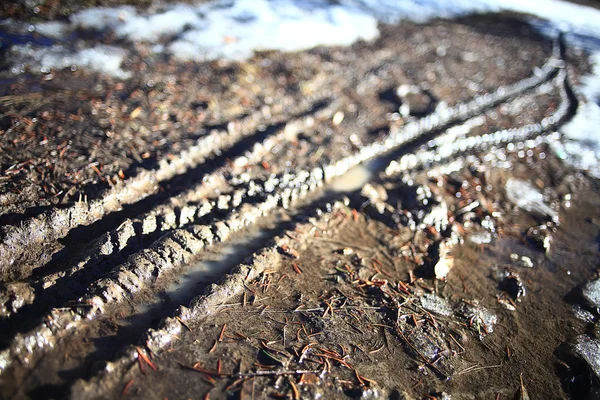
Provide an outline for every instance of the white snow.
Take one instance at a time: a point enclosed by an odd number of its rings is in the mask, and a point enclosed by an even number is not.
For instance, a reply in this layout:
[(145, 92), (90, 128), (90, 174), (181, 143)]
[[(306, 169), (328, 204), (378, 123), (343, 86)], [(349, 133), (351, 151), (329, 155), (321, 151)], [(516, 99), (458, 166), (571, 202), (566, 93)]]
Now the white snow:
[(383, 21), (390, 22), (396, 22), (406, 19), (422, 22), (438, 17), (449, 18), (474, 13), (509, 11), (530, 14), (551, 21), (557, 28), (567, 32), (571, 32), (588, 36), (600, 37), (600, 10), (560, 0), (505, 0), (501, 1), (491, 0), (411, 0), (407, 1), (397, 0), (345, 0), (342, 4), (360, 4), (368, 11)]
[(90, 48), (83, 49), (74, 53), (59, 45), (39, 48), (29, 45), (22, 45), (20, 46), (15, 46), (11, 49), (13, 57), (15, 56), (28, 59), (27, 65), (43, 73), (50, 72), (50, 69), (60, 69), (72, 67), (85, 67), (91, 70), (104, 73), (120, 78), (125, 79), (130, 77), (132, 73), (124, 71), (121, 67), (125, 54), (121, 48), (110, 46), (100, 45)]
[(354, 6), (329, 5), (324, 2), (304, 2), (289, 0), (272, 1), (264, 0), (238, 0), (233, 2), (219, 1), (196, 6), (177, 4), (163, 11), (149, 15), (140, 15), (131, 7), (107, 8), (93, 8), (78, 13), (71, 17), (72, 24), (79, 27), (94, 29), (99, 31), (110, 30), (120, 37), (136, 41), (155, 41), (163, 36), (182, 35), (169, 46), (171, 53), (182, 59), (207, 60), (222, 58), (241, 60), (252, 56), (255, 50), (275, 50), (294, 51), (307, 49), (320, 45), (349, 45), (360, 39), (370, 40), (378, 36), (377, 19)]
[(220, 58), (240, 60), (250, 57), (255, 50), (273, 50), (294, 51), (306, 49), (320, 45), (349, 45), (360, 39), (369, 40), (378, 37), (377, 20), (356, 9), (341, 6), (319, 7), (312, 9), (305, 9), (290, 1), (269, 2), (264, 0), (239, 0), (232, 8), (218, 9), (206, 14), (203, 27), (186, 32), (181, 39), (174, 42), (170, 47), (171, 52), (179, 58), (201, 60)]
[(66, 23), (58, 21), (50, 21), (48, 22), (44, 22), (36, 24), (34, 28), (36, 32), (44, 36), (51, 38), (60, 38), (64, 36), (68, 30), (68, 27)]
[(117, 35), (128, 38), (135, 41), (155, 41), (163, 35), (173, 35), (182, 32), (186, 26), (202, 26), (202, 21), (193, 8), (186, 5), (176, 5), (173, 9), (162, 13), (146, 16), (133, 15), (126, 19), (123, 24), (118, 25), (115, 30)]
[(75, 14), (70, 17), (70, 21), (75, 27), (90, 28), (100, 30), (111, 28), (114, 29), (120, 25), (124, 25), (133, 17), (138, 16), (135, 8), (128, 6), (122, 6), (113, 8), (104, 7), (90, 8)]
[(580, 104), (577, 112), (573, 119), (561, 128), (564, 137), (562, 142), (554, 141), (551, 145), (559, 156), (577, 168), (588, 171), (593, 177), (600, 178), (600, 52), (596, 52), (591, 58), (593, 65), (593, 70), (591, 74), (582, 78), (582, 83), (579, 90), (587, 100), (585, 104)]

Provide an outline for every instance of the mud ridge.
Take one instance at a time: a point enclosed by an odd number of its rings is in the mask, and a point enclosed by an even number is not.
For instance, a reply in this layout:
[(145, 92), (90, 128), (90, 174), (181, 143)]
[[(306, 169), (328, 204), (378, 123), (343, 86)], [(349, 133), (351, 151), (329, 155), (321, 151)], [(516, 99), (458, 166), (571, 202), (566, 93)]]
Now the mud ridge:
[[(3, 240), (0, 244), (0, 274), (5, 275), (27, 276), (36, 265), (31, 266), (19, 264), (19, 257), (29, 249), (67, 236), (71, 230), (80, 226), (88, 226), (115, 212), (119, 213), (109, 225), (116, 226), (126, 217), (143, 212), (143, 206), (150, 207), (160, 198), (165, 197), (159, 193), (144, 203), (141, 208), (133, 206), (123, 210), (124, 206), (136, 203), (156, 193), (160, 184), (166, 185), (175, 178), (174, 187), (179, 180), (184, 182), (204, 171), (207, 164), (215, 163), (210, 157), (227, 149), (227, 154), (217, 156), (215, 169), (224, 164), (228, 156), (233, 157), (242, 153), (254, 143), (260, 142), (270, 133), (286, 125), (284, 123), (274, 125), (267, 131), (259, 131), (257, 122), (252, 120), (252, 124), (230, 124), (227, 131), (215, 132), (198, 140), (197, 144), (184, 150), (180, 155), (160, 162), (156, 170), (144, 171), (122, 183), (118, 184), (100, 199), (91, 201), (81, 201), (66, 209), (55, 209), (21, 223), (20, 227), (10, 226), (4, 228)], [(295, 117), (299, 119), (318, 111), (326, 104), (323, 99), (318, 99)], [(76, 232), (78, 237), (83, 232)]]

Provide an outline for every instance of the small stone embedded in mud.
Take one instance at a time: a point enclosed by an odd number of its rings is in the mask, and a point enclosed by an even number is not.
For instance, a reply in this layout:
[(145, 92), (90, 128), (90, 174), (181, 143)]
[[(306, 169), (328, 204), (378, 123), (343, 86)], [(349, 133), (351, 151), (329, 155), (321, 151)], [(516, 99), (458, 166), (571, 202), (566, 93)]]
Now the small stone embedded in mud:
[(337, 253), (344, 255), (350, 255), (354, 253), (354, 250), (352, 248), (348, 247), (344, 247), (344, 248), (337, 250)]
[(519, 255), (515, 253), (511, 253), (510, 257), (512, 261), (514, 261), (516, 265), (521, 266), (519, 267), (533, 268), (534, 265), (530, 257), (524, 256), (519, 256)]
[(448, 274), (454, 265), (454, 260), (449, 254), (455, 242), (451, 240), (445, 240), (440, 243), (439, 250), (439, 258), (438, 262), (434, 265), (434, 272), (436, 279), (442, 280), (446, 279)]
[(439, 260), (434, 267), (434, 271), (436, 279), (440, 280), (444, 280), (445, 279), (452, 268), (454, 264), (454, 260), (448, 257), (444, 257)]

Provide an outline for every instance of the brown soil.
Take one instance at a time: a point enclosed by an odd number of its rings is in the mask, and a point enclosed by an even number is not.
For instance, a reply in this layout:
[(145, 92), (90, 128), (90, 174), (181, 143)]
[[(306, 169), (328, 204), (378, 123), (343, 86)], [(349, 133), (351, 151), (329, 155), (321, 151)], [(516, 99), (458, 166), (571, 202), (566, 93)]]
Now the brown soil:
[[(234, 295), (218, 298), (210, 306), (192, 307), (190, 321), (173, 323), (183, 325), (179, 333), (170, 336), (159, 330), (155, 339), (163, 334), (168, 344), (151, 358), (156, 371), (143, 361), (124, 365), (122, 378), (110, 373), (95, 386), (82, 382), (73, 395), (95, 397), (97, 389), (111, 388), (100, 396), (115, 397), (124, 390), (135, 398), (178, 398), (201, 397), (210, 392), (210, 398), (322, 397), (421, 398), (451, 394), (453, 398), (513, 398), (520, 390), (521, 377), (531, 398), (566, 398), (557, 369), (564, 363), (553, 354), (559, 345), (585, 330), (586, 323), (576, 318), (571, 305), (564, 300), (574, 287), (595, 275), (597, 264), (598, 211), (597, 184), (579, 178), (573, 182), (554, 158), (527, 165), (517, 159), (515, 171), (488, 169), (485, 174), (494, 188), (486, 197), (496, 192), (503, 199), (501, 188), (507, 177), (535, 172), (544, 186), (554, 179), (570, 181), (580, 189), (571, 207), (561, 209), (561, 224), (554, 235), (553, 250), (549, 257), (524, 240), (524, 231), (540, 222), (500, 199), (493, 207), (504, 215), (497, 222), (502, 234), (489, 245), (461, 244), (451, 252), (456, 262), (446, 282), (431, 278), (431, 249), (440, 237), (431, 232), (419, 235), (402, 226), (389, 227), (376, 212), (361, 213), (351, 207), (366, 200), (355, 194), (348, 207), (338, 203), (331, 212), (295, 227), (274, 242), (280, 244), (255, 256), (249, 267), (262, 270), (254, 279), (247, 279)], [(514, 312), (503, 307), (495, 295), (507, 294), (493, 277), (493, 267), (510, 267), (520, 275), (528, 294), (510, 301), (517, 308)], [(462, 307), (475, 304), (497, 315), (494, 326), (477, 326)], [(454, 191), (422, 176), (415, 181), (441, 193), (453, 211), (460, 208)], [(432, 311), (421, 300), (434, 294), (448, 303), (449, 313)], [(512, 253), (528, 256), (534, 261), (534, 268), (519, 267), (508, 256)], [(467, 182), (482, 176), (464, 169), (455, 176)], [(412, 188), (395, 184), (389, 194), (407, 195)], [(201, 318), (198, 310), (209, 315)], [(581, 210), (595, 210), (593, 215)]]
[[(395, 398), (511, 398), (524, 387), (530, 398), (577, 398), (588, 394), (596, 379), (581, 380), (570, 364), (554, 355), (557, 348), (581, 333), (596, 335), (593, 325), (576, 317), (576, 287), (597, 275), (600, 208), (597, 181), (562, 164), (549, 147), (549, 132), (541, 132), (531, 140), (470, 149), (399, 173), (384, 173), (388, 164), (407, 154), (421, 155), (431, 148), (428, 143), (469, 118), (457, 118), (444, 126), (425, 129), (421, 137), (368, 159), (373, 176), (362, 189), (332, 190), (330, 173), (340, 162), (352, 163), (359, 152), (426, 118), (442, 102), (453, 108), (477, 96), (523, 81), (551, 55), (552, 44), (514, 16), (498, 15), (381, 27), (381, 39), (344, 48), (320, 48), (292, 54), (265, 51), (245, 62), (182, 63), (150, 53), (144, 44), (128, 47), (134, 79), (120, 81), (86, 71), (54, 71), (45, 75), (25, 74), (0, 81), (0, 224), (0, 398), (209, 398)], [(473, 111), (469, 136), (476, 138), (495, 131), (538, 123), (560, 109), (565, 97), (552, 81), (557, 72), (508, 98)], [(511, 177), (530, 182), (560, 216), (560, 224), (546, 216), (519, 209), (507, 199), (505, 185)], [(394, 89), (403, 84), (419, 85), (426, 105), (418, 116), (400, 117)], [(566, 59), (571, 85), (590, 68), (583, 53), (567, 48)], [(236, 255), (211, 265), (214, 270), (202, 276), (198, 265), (230, 252)], [(438, 260), (452, 267), (446, 278), (436, 276)], [(533, 268), (519, 266), (512, 253), (532, 259)], [(475, 244), (470, 237), (488, 234), (490, 243)], [(542, 248), (544, 232), (552, 238), (550, 250)], [(462, 162), (452, 173), (444, 169), (451, 161)], [(179, 283), (187, 288), (175, 297), (171, 289)], [(448, 44), (445, 57), (436, 54), (439, 46)]]

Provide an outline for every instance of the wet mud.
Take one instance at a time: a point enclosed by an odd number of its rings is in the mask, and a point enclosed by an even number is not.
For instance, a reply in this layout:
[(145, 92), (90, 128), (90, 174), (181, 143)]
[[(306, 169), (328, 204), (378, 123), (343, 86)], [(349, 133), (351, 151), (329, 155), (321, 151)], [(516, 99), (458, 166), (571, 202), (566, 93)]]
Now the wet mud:
[(599, 394), (598, 275), (600, 216), (599, 182), (563, 163), (550, 148), (582, 99), (572, 88), (590, 68), (583, 53), (544, 38), (516, 16), (496, 15), (385, 26), (379, 39), (345, 48), (321, 48), (295, 53), (263, 52), (244, 62), (183, 63), (161, 56), (149, 56), (142, 43), (129, 51), (134, 79), (121, 81), (84, 70), (29, 74), (2, 81), (0, 103), (0, 196), (2, 228), (0, 246), (0, 398), (428, 398), (593, 398)]

